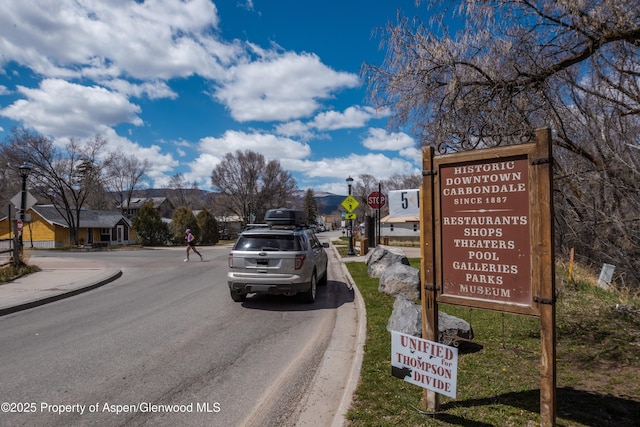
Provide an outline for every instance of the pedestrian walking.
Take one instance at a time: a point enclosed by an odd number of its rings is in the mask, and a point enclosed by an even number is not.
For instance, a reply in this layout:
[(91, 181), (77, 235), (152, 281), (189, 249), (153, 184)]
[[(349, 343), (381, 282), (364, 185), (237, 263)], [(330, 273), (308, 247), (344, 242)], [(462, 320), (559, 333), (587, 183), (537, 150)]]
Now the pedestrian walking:
[(193, 250), (196, 254), (200, 256), (200, 260), (203, 261), (203, 257), (198, 251), (196, 248), (195, 241), (195, 236), (192, 234), (190, 229), (186, 229), (185, 234), (186, 232), (186, 236), (185, 238), (187, 242), (186, 255), (186, 259), (185, 257), (184, 262), (188, 262), (189, 260), (189, 255), (191, 250)]

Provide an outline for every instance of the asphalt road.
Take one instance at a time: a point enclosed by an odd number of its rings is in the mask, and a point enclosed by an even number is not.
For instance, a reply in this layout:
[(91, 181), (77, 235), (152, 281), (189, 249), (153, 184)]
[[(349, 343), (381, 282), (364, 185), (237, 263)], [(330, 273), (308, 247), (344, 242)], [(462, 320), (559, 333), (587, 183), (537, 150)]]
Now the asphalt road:
[[(310, 306), (293, 298), (258, 296), (251, 297), (241, 304), (232, 302), (226, 284), (227, 247), (201, 248), (206, 260), (184, 263), (184, 250), (146, 250), (85, 253), (80, 256), (95, 257), (122, 268), (123, 276), (115, 282), (81, 295), (0, 318), (0, 397), (3, 407), (0, 417), (0, 425), (23, 426), (114, 425), (251, 426), (283, 426), (295, 424), (301, 398), (306, 393), (329, 340), (336, 318), (336, 308), (353, 300), (344, 283), (336, 279), (335, 265), (330, 273), (328, 286), (319, 288), (317, 302)], [(68, 256), (57, 251), (54, 256)]]

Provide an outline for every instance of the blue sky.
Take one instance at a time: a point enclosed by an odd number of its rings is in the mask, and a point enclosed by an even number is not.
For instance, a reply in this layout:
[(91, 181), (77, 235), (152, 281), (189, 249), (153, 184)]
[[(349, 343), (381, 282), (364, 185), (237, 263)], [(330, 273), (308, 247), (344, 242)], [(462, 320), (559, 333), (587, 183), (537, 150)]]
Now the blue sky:
[(362, 63), (381, 64), (385, 54), (372, 30), (395, 20), (398, 8), (411, 17), (419, 12), (413, 0), (381, 1), (350, 0), (313, 2), (285, 0), (160, 0), (146, 1), (120, 0), (33, 0), (6, 4), (0, 17), (0, 138), (5, 140), (14, 126), (23, 126), (50, 137), (61, 146), (71, 137), (86, 139), (99, 132), (112, 146), (151, 162), (149, 186), (162, 187), (176, 173), (210, 191), (210, 173), (226, 152), (250, 149), (278, 162), (294, 176), (300, 189), (346, 194), (346, 177), (368, 173), (382, 180), (394, 174), (420, 173), (421, 155), (411, 134), (386, 129), (388, 112), (374, 110), (366, 101), (366, 88), (359, 79)]

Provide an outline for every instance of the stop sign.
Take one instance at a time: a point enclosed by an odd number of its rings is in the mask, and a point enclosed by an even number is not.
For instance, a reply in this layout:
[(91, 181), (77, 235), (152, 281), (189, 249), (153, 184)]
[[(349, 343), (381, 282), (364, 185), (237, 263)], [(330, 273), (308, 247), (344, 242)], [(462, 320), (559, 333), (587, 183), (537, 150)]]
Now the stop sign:
[(368, 195), (367, 200), (368, 205), (373, 209), (378, 209), (384, 207), (386, 203), (386, 197), (383, 193), (375, 191), (373, 191)]

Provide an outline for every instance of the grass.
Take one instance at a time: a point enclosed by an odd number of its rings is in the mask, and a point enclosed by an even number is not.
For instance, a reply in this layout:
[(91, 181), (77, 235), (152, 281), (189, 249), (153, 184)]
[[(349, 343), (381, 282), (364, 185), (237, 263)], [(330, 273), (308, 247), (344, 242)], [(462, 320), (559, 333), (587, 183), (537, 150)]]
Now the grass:
[(35, 272), (40, 271), (40, 268), (36, 266), (26, 265), (24, 264), (17, 267), (10, 265), (0, 269), (0, 285), (11, 281), (21, 276)]
[[(423, 389), (391, 376), (391, 338), (386, 326), (391, 314), (394, 298), (378, 292), (378, 279), (369, 278), (365, 263), (355, 261), (347, 266), (365, 301), (367, 313), (367, 335), (360, 382), (347, 418), (350, 426), (540, 426), (540, 379), (539, 374), (540, 352), (540, 324), (538, 318), (440, 304), (440, 310), (469, 321), (475, 332), (474, 344), (459, 350), (457, 399), (440, 396), (440, 410), (436, 415), (422, 412)], [(636, 426), (640, 417), (640, 314), (632, 309), (640, 307), (640, 301), (637, 297), (603, 290), (584, 281), (568, 282), (562, 278), (567, 272), (559, 265), (556, 283), (558, 299), (556, 307), (557, 359), (557, 426)], [(420, 269), (420, 259), (410, 259), (411, 265)]]

